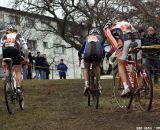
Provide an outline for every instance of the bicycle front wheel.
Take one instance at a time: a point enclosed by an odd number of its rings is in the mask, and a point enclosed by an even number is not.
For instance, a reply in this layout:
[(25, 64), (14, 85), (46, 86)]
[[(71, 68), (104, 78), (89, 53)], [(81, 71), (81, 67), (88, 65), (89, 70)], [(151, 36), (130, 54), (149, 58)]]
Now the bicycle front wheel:
[(14, 89), (13, 82), (9, 80), (5, 80), (4, 83), (4, 87), (5, 101), (7, 109), (9, 113), (10, 114), (16, 113), (15, 112), (15, 105), (16, 97)]
[(129, 110), (132, 103), (133, 95), (131, 94), (127, 97), (123, 98), (125, 97), (121, 97), (121, 94), (124, 88), (123, 89), (123, 84), (120, 77), (118, 73), (118, 69), (113, 75), (113, 84), (114, 88), (113, 92), (115, 97), (116, 102), (120, 108), (124, 109), (125, 110)]
[(138, 76), (138, 79), (140, 87), (138, 93), (139, 91), (137, 98), (138, 96), (139, 105), (141, 110), (144, 111), (148, 111), (152, 108), (153, 92), (153, 87), (152, 80), (148, 72), (147, 68), (146, 68), (143, 64), (140, 68)]

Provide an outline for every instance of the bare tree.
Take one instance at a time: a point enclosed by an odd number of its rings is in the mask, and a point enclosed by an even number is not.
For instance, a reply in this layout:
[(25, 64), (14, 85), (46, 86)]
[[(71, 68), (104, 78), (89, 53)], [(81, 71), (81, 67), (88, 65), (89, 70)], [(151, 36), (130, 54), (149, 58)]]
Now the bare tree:
[[(88, 32), (92, 27), (94, 22), (94, 26), (98, 27), (101, 29), (106, 19), (114, 19), (119, 15), (123, 14), (124, 15), (131, 21), (136, 24), (141, 24), (139, 25), (148, 24), (154, 24), (154, 26), (158, 26), (160, 22), (160, 16), (159, 18), (160, 12), (160, 1), (158, 0), (146, 1), (148, 0), (104, 0), (64, 0), (15, 0), (15, 4), (16, 9), (18, 9), (43, 16), (47, 16), (51, 17), (57, 24), (57, 26), (52, 25), (51, 22), (48, 22), (44, 20), (43, 22), (47, 25), (47, 28), (40, 28), (34, 27), (38, 30), (41, 31), (52, 32), (62, 37), (64, 41), (65, 41), (71, 45), (69, 46), (79, 49), (84, 39)], [(127, 8), (123, 10), (124, 6), (125, 7)], [(43, 17), (42, 18), (43, 21)]]
[(46, 24), (44, 20), (44, 23), (49, 27), (44, 29), (40, 29), (36, 28), (37, 30), (42, 31), (52, 32), (57, 34), (59, 35), (68, 43), (73, 47), (77, 49), (79, 49), (81, 45), (80, 43), (82, 43), (89, 30), (92, 28), (94, 22), (96, 27), (102, 28), (103, 25), (106, 18), (112, 18), (116, 15), (117, 11), (117, 9), (121, 7), (119, 6), (115, 6), (117, 2), (116, 1), (118, 0), (93, 0), (91, 3), (90, 0), (16, 0), (15, 3), (15, 7), (18, 9), (32, 13), (35, 13), (41, 15), (47, 15), (51, 17), (55, 20), (57, 24), (57, 28), (47, 21)]

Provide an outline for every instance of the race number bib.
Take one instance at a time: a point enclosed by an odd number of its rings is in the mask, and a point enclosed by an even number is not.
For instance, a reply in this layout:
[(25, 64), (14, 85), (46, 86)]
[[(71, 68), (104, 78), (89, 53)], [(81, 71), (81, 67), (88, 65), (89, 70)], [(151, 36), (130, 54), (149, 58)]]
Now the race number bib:
[(91, 35), (92, 36), (88, 36), (88, 42), (97, 42), (98, 40), (97, 36)]

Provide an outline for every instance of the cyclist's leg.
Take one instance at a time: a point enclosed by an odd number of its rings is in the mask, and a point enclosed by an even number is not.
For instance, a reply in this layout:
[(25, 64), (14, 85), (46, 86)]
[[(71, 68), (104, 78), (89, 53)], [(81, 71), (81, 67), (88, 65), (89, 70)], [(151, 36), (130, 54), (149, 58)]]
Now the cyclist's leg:
[(22, 65), (21, 64), (19, 65), (14, 65), (15, 72), (16, 76), (16, 87), (21, 87), (22, 77)]
[(84, 63), (84, 75), (85, 85), (87, 85), (89, 80), (89, 73), (88, 75), (89, 64), (88, 63)]
[(12, 48), (12, 58), (15, 71), (16, 77), (16, 85), (17, 89), (20, 89), (21, 88), (22, 76), (22, 68), (21, 59), (21, 55), (19, 50), (14, 48), (13, 50)]
[(126, 61), (119, 59), (118, 60), (118, 71), (122, 81), (124, 84), (124, 82), (127, 83), (127, 77), (125, 67), (125, 63)]
[(132, 41), (130, 40), (126, 40), (128, 41), (124, 41), (123, 49), (122, 52), (117, 55), (118, 63), (118, 68), (119, 76), (120, 76), (123, 83), (124, 89), (122, 92), (121, 96), (122, 94), (122, 96), (127, 94), (130, 90), (129, 91), (129, 86), (127, 82), (127, 78), (125, 66), (125, 62), (127, 58), (128, 53), (130, 44)]

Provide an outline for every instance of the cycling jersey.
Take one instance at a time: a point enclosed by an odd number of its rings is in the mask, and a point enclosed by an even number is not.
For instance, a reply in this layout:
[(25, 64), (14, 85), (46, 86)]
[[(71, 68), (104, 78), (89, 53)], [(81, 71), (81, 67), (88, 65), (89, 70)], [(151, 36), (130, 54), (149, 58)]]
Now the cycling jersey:
[(25, 48), (23, 49), (27, 50), (27, 46), (25, 41), (23, 37), (19, 34), (15, 33), (7, 33), (9, 34), (5, 34), (1, 41), (1, 43), (3, 47), (3, 58), (12, 58), (13, 62), (14, 65), (18, 65), (21, 64), (21, 57), (22, 59), (20, 52), (20, 47)]
[(120, 31), (124, 34), (131, 32), (132, 33), (137, 32), (135, 28), (128, 22), (124, 20), (122, 21), (120, 21), (114, 24), (111, 28), (111, 30), (117, 29), (122, 30)]
[(81, 50), (79, 52), (81, 55), (83, 52), (84, 56), (84, 61), (87, 63), (96, 62), (100, 62), (105, 55), (104, 44), (102, 37), (100, 35), (96, 35), (92, 34), (88, 36), (87, 37), (83, 45), (82, 46)]
[[(138, 47), (142, 46), (141, 45), (141, 41), (139, 35), (134, 27), (128, 22), (124, 20), (122, 21), (120, 21), (114, 24), (111, 28), (107, 28), (105, 31), (105, 35), (108, 39), (110, 42), (112, 46), (112, 53), (117, 50), (116, 54), (117, 58), (121, 59), (122, 60), (126, 60), (130, 44), (133, 40), (138, 43)], [(141, 52), (140, 50), (137, 54), (137, 58), (140, 59), (141, 59)]]

